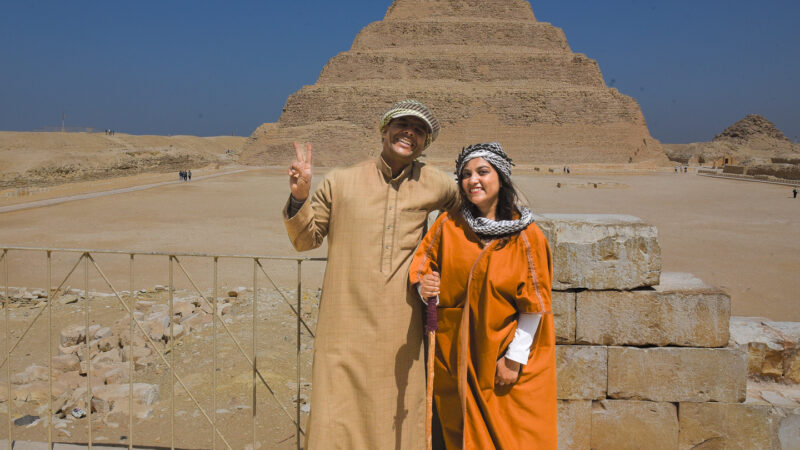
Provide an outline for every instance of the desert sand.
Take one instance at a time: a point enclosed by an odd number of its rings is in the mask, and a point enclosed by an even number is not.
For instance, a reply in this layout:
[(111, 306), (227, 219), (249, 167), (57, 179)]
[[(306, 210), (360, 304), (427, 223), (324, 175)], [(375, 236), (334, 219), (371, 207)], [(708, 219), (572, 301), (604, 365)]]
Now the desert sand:
[[(516, 175), (517, 183), (538, 213), (576, 213), (631, 214), (658, 227), (663, 257), (663, 271), (689, 272), (731, 294), (733, 315), (760, 316), (783, 321), (799, 321), (800, 257), (800, 200), (792, 198), (790, 187), (656, 171), (635, 173), (584, 173), (573, 167), (573, 175), (531, 173)], [(283, 168), (261, 168), (235, 174), (125, 193), (0, 214), (0, 245), (199, 253), (292, 256), (325, 256), (324, 248), (300, 255), (291, 248), (279, 214), (288, 192)], [(44, 254), (32, 252), (15, 252), (9, 257), (11, 286), (43, 286), (45, 271)], [(144, 287), (168, 283), (167, 258), (142, 258), (136, 269), (136, 281)], [(252, 263), (229, 260), (221, 264), (220, 281), (232, 285), (252, 284)], [(98, 258), (121, 285), (127, 286), (128, 261), (125, 255)], [(292, 287), (296, 282), (296, 264), (291, 261), (271, 264), (271, 273), (281, 285)], [(305, 289), (315, 289), (321, 282), (323, 263), (305, 263), (303, 271)], [(187, 258), (188, 269), (207, 274), (205, 284), (210, 284), (210, 262)], [(30, 201), (72, 194), (69, 187), (29, 195)], [(67, 271), (76, 254), (58, 256), (54, 278)], [(136, 179), (104, 180), (102, 191), (119, 184), (130, 186)], [(0, 198), (0, 206), (19, 202), (8, 198)], [(91, 284), (100, 290), (99, 278), (92, 277)], [(315, 182), (319, 181), (324, 170), (316, 170)], [(186, 282), (176, 278), (176, 284), (186, 286)]]

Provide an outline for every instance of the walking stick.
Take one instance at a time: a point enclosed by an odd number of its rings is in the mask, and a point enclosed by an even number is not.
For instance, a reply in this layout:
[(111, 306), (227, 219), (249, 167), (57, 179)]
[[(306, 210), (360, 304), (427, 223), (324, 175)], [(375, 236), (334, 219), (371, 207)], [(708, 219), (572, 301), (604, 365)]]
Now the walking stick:
[(433, 410), (433, 394), (435, 347), (436, 333), (438, 327), (437, 306), (436, 297), (427, 299), (426, 316), (426, 324), (425, 329), (428, 337), (427, 384), (426, 401), (427, 399), (426, 421), (427, 449), (432, 450), (432, 432)]

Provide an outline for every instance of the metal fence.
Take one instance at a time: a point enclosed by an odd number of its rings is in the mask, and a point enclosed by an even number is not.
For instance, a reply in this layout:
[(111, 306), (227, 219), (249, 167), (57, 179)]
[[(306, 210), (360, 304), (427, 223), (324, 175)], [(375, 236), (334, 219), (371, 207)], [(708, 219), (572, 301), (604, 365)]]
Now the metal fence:
[[(257, 388), (261, 386), (268, 391), (270, 404), (277, 405), (285, 416), (294, 424), (296, 447), (300, 448), (304, 431), (301, 425), (301, 357), (302, 335), (306, 334), (313, 340), (314, 333), (303, 317), (303, 293), (302, 270), (304, 262), (326, 261), (322, 258), (281, 257), (260, 255), (184, 253), (1, 246), (0, 260), (4, 292), (2, 299), (5, 342), (0, 369), (5, 366), (7, 397), (8, 449), (15, 439), (12, 423), (14, 402), (12, 390), (11, 362), (15, 351), (37, 322), (47, 320), (48, 395), (47, 424), (47, 440), (51, 448), (54, 442), (52, 417), (53, 413), (53, 308), (55, 301), (65, 294), (67, 282), (73, 274), (82, 275), (82, 285), (85, 327), (84, 349), (86, 365), (87, 445), (92, 449), (93, 441), (92, 410), (92, 350), (90, 346), (90, 332), (91, 316), (89, 280), (90, 273), (108, 289), (127, 315), (129, 328), (128, 417), (127, 444), (132, 450), (136, 445), (136, 427), (134, 423), (134, 373), (133, 341), (135, 331), (144, 336), (146, 343), (169, 372), (169, 413), (170, 417), (169, 448), (176, 448), (175, 417), (175, 386), (179, 385), (203, 417), (201, 421), (211, 434), (211, 447), (234, 448), (217, 417), (217, 373), (219, 365), (217, 351), (217, 331), (233, 341), (236, 355), (245, 361), (251, 373), (253, 450), (259, 447), (256, 421), (258, 406)], [(175, 318), (174, 307), (175, 275), (183, 274), (194, 293), (213, 314), (212, 323), (213, 332), (212, 345), (213, 372), (211, 408), (203, 408), (199, 399), (176, 370), (175, 352)], [(281, 402), (258, 364), (257, 351), (257, 311), (259, 304), (259, 279), (266, 279), (268, 287), (278, 293), (295, 318), (296, 370), (296, 394), (294, 409)], [(137, 302), (135, 280), (136, 264), (142, 257), (167, 259), (169, 284), (166, 288), (169, 308), (169, 339), (165, 345), (157, 345), (134, 314)], [(10, 331), (9, 313), (11, 306), (9, 268), (11, 255), (34, 253), (46, 258), (46, 303), (36, 311), (19, 336), (12, 343)], [(245, 346), (222, 316), (218, 307), (219, 293), (219, 263), (225, 260), (252, 261), (252, 310), (253, 320), (251, 337), (252, 352), (246, 351)], [(98, 255), (120, 255), (128, 258), (128, 285), (125, 291), (114, 285), (97, 261)], [(295, 299), (279, 286), (267, 270), (270, 264), (280, 262), (288, 263), (295, 262), (297, 279)], [(183, 261), (188, 258), (205, 260), (213, 265), (213, 284), (210, 295), (203, 292)], [(54, 289), (53, 281), (53, 259), (56, 254), (70, 261), (69, 269)]]

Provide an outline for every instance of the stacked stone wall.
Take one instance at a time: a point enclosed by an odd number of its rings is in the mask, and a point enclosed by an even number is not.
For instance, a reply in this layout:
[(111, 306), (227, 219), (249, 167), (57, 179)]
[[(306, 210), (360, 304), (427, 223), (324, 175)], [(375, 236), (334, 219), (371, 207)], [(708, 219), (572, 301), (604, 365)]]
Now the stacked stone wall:
[(780, 424), (797, 417), (778, 415), (771, 405), (747, 403), (748, 357), (739, 344), (730, 344), (730, 298), (723, 291), (705, 284), (690, 274), (661, 272), (661, 260), (656, 229), (634, 217), (605, 215), (543, 215), (536, 220), (550, 242), (553, 254), (555, 286), (552, 297), (557, 343), (556, 348), (559, 409), (559, 447), (565, 449), (627, 449), (755, 448), (764, 449), (789, 448), (779, 438)]

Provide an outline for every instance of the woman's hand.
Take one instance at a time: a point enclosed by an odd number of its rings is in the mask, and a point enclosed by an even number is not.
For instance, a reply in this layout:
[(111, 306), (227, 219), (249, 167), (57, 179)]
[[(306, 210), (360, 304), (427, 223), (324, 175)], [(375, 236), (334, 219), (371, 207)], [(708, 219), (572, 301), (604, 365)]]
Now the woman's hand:
[(430, 274), (423, 275), (420, 279), (420, 293), (423, 298), (427, 299), (434, 298), (438, 296), (440, 292), (440, 274), (434, 271)]
[(307, 199), (309, 194), (312, 175), (312, 147), (310, 143), (306, 143), (306, 155), (304, 156), (300, 146), (296, 141), (293, 143), (296, 153), (296, 160), (293, 161), (289, 169), (289, 181), (291, 194), (294, 199), (299, 201), (303, 201)]
[(500, 386), (509, 385), (513, 384), (519, 379), (520, 363), (503, 357), (498, 360), (496, 368), (495, 383)]

